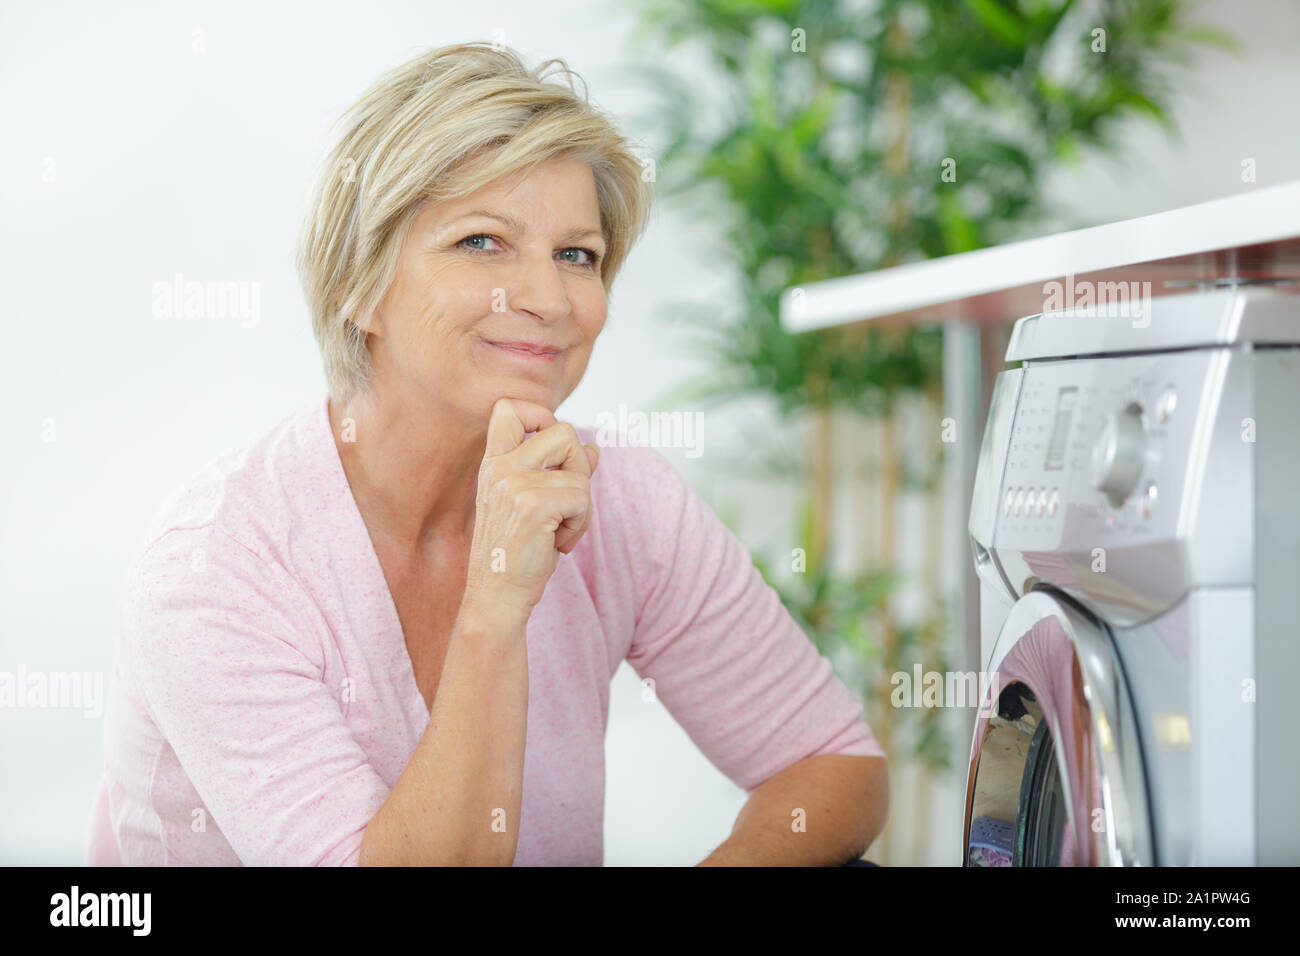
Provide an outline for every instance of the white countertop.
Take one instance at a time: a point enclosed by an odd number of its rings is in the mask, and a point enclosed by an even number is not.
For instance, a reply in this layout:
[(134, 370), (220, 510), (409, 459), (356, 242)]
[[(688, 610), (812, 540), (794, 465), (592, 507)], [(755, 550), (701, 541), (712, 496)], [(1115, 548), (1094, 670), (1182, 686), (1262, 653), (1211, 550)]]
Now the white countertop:
[(1186, 291), (1197, 282), (1229, 278), (1249, 280), (1300, 280), (1300, 180), (1162, 213), (791, 288), (782, 293), (781, 322), (788, 331), (798, 332), (868, 320), (881, 324), (931, 324), (953, 319), (1000, 325), (1044, 310), (1047, 282), (1151, 282), (1150, 296)]

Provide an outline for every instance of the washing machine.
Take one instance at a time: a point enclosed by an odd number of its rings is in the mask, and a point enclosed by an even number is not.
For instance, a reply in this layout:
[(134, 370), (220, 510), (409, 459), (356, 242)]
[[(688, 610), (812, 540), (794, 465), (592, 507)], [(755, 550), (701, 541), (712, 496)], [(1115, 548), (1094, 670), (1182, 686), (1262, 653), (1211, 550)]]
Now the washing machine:
[(1295, 286), (1226, 284), (1189, 292), (1047, 312), (1016, 321), (1005, 357), (1012, 367), (997, 376), (979, 454), (968, 527), (979, 582), (981, 664), (988, 687), (975, 719), (966, 786), (963, 865), (1300, 865), (1300, 819), (1294, 809), (1300, 786), (1300, 604), (1300, 292)]

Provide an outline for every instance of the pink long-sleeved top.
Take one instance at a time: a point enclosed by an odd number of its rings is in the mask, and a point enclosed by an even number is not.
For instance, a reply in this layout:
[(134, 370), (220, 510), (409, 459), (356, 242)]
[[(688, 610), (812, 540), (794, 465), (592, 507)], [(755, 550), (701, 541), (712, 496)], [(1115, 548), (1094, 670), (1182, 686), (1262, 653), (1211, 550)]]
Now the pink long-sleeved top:
[[(94, 865), (356, 865), (365, 829), (410, 760), (430, 718), (414, 676), (395, 604), (340, 461), (323, 397), (301, 406), (258, 439), (215, 459), (162, 505), (126, 578), (104, 729), (105, 765), (92, 819), (88, 862)], [(593, 516), (585, 537), (559, 563), (525, 628), (529, 681), (522, 805), (515, 865), (603, 864), (604, 746), (611, 677), (625, 658), (669, 712), (716, 767), (746, 792), (801, 758), (822, 754), (883, 755), (855, 700), (759, 575), (746, 549), (658, 450), (605, 446), (591, 485)], [(578, 428), (583, 442), (595, 442), (592, 428)]]

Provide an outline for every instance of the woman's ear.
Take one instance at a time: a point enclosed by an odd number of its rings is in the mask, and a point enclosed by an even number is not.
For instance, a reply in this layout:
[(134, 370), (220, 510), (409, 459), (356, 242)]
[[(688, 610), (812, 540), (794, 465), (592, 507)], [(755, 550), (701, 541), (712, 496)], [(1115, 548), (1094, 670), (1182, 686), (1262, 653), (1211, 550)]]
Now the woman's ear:
[(383, 329), (382, 318), (379, 309), (377, 308), (357, 317), (364, 320), (357, 325), (367, 334), (374, 334), (379, 337), (383, 337)]
[(378, 308), (367, 311), (360, 310), (346, 321), (355, 326), (364, 334), (382, 334), (382, 324)]

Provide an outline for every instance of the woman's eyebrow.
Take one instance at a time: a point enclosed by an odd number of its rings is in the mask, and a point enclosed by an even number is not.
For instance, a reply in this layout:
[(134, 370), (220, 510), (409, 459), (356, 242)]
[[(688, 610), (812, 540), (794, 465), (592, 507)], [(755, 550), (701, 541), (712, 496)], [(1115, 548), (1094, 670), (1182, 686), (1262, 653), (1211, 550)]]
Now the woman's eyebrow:
[(468, 218), (481, 217), (491, 218), (503, 223), (519, 233), (525, 231), (524, 226), (517, 220), (512, 217), (483, 210), (471, 210), (443, 223), (443, 228), (449, 228), (456, 223)]
[[(454, 224), (468, 218), (479, 217), (486, 217), (503, 223), (513, 230), (522, 233), (527, 231), (523, 224), (513, 217), (484, 210), (472, 210), (447, 221), (439, 227), (440, 232), (450, 229)], [(590, 236), (599, 236), (603, 238), (603, 233), (598, 229), (587, 227), (576, 227), (561, 237), (561, 241), (569, 241)]]
[(571, 241), (584, 238), (588, 236), (595, 236), (604, 239), (602, 231), (594, 229), (577, 229), (561, 237), (561, 241)]

